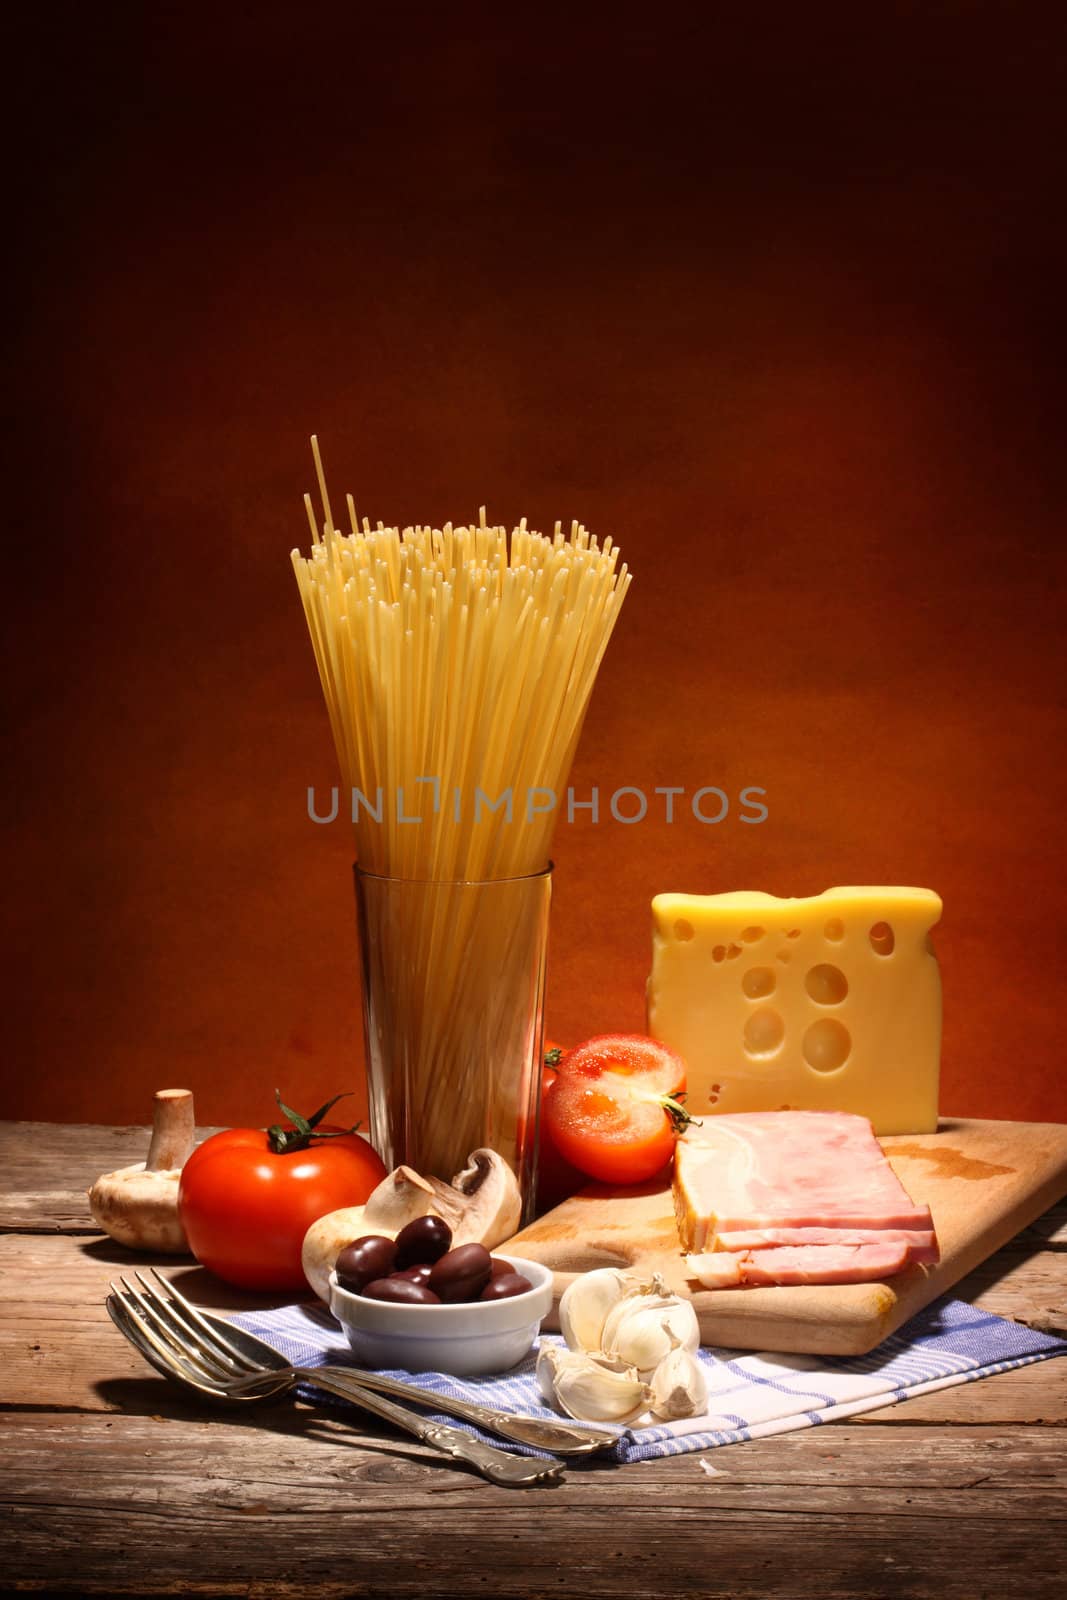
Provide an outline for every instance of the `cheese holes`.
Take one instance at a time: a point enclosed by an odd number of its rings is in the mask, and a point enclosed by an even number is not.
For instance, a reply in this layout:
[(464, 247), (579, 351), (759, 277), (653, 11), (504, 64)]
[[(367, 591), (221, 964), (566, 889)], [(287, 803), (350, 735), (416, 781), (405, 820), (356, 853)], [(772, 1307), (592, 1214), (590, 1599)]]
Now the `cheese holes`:
[(717, 1103), (720, 1097), (721, 1089), (721, 1085), (715, 1082), (711, 1087), (709, 1095), (709, 1102), (712, 1106)]
[(891, 925), (884, 921), (880, 921), (873, 925), (869, 931), (869, 937), (872, 948), (877, 955), (887, 957), (893, 953), (895, 946), (895, 936)]
[(755, 967), (744, 973), (742, 980), (742, 989), (747, 998), (754, 1000), (767, 997), (774, 992), (776, 985), (776, 976), (772, 969), (764, 966)]
[(846, 1027), (835, 1018), (822, 1018), (806, 1029), (802, 1042), (802, 1053), (805, 1061), (815, 1072), (834, 1072), (845, 1064), (851, 1049), (851, 1037)]
[(795, 940), (801, 936), (801, 929), (793, 929), (786, 931), (786, 939)]
[(824, 934), (827, 940), (833, 942), (840, 942), (844, 936), (844, 925), (841, 919), (836, 918), (832, 918), (825, 923)]
[(735, 959), (742, 954), (742, 948), (740, 944), (735, 943), (731, 943), (726, 952), (726, 959), (731, 960)]
[(808, 970), (803, 981), (811, 999), (820, 1005), (828, 1006), (841, 1004), (848, 994), (848, 982), (844, 973), (833, 964), (821, 963)]
[(720, 963), (725, 959), (726, 951), (724, 946), (718, 945), (712, 949), (712, 958), (715, 963)]
[(776, 959), (784, 964), (788, 963), (790, 959), (791, 953), (788, 949), (784, 948), (778, 952)]
[(753, 943), (757, 942), (764, 937), (765, 932), (764, 928), (757, 926), (751, 926), (744, 929), (740, 934), (740, 938), (743, 943)]
[(692, 924), (688, 921), (684, 919), (677, 919), (674, 924), (674, 934), (676, 939), (680, 942), (689, 942), (695, 937), (695, 930)]
[(785, 1029), (783, 1018), (775, 1009), (762, 1007), (749, 1015), (744, 1027), (744, 1048), (749, 1055), (757, 1057), (767, 1057), (774, 1054), (781, 1046), (784, 1039)]

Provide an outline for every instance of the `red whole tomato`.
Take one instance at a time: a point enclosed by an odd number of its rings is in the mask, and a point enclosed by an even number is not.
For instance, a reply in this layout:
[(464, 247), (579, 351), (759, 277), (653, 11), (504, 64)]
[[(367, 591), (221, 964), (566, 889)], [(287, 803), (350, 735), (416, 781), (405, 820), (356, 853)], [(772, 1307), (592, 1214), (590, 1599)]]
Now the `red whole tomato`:
[(654, 1176), (671, 1160), (678, 1134), (690, 1119), (681, 1104), (687, 1079), (683, 1060), (654, 1039), (635, 1035), (607, 1035), (594, 1038), (570, 1051), (562, 1060), (545, 1102), (545, 1123), (555, 1148), (572, 1165), (601, 1183), (636, 1184)]
[(562, 1048), (550, 1042), (546, 1042), (541, 1076), (536, 1208), (538, 1215), (544, 1214), (578, 1191), (586, 1183), (586, 1175), (565, 1159), (556, 1146), (547, 1125), (546, 1107), (547, 1097), (557, 1077), (558, 1066), (565, 1053)]
[(335, 1099), (306, 1120), (283, 1105), (279, 1104), (294, 1126), (263, 1129), (238, 1128), (213, 1135), (194, 1150), (182, 1169), (179, 1191), (179, 1214), (192, 1253), (203, 1266), (232, 1284), (257, 1290), (304, 1290), (308, 1287), (301, 1265), (301, 1249), (306, 1230), (323, 1215), (340, 1208), (362, 1204), (386, 1174), (386, 1168), (370, 1144), (355, 1131), (323, 1122)]

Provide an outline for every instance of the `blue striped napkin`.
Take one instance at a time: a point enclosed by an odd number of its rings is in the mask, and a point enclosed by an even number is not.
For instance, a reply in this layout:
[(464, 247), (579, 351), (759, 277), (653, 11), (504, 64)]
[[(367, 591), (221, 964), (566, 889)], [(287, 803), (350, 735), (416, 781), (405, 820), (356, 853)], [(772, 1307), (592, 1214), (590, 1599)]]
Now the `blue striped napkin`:
[[(760, 1353), (704, 1348), (699, 1353), (708, 1377), (709, 1412), (682, 1422), (608, 1429), (617, 1435), (615, 1458), (626, 1463), (726, 1445), (830, 1422), (1067, 1353), (1067, 1339), (1049, 1336), (947, 1297), (933, 1303), (865, 1357), (835, 1357)], [(233, 1321), (269, 1342), (296, 1366), (355, 1365), (344, 1333), (325, 1307), (317, 1302), (235, 1315)], [(475, 1378), (389, 1369), (387, 1373), (432, 1392), (549, 1418), (559, 1416), (542, 1399), (534, 1372), (534, 1353), (504, 1375)], [(315, 1389), (314, 1399), (346, 1405)], [(544, 1334), (541, 1340), (562, 1345), (560, 1336)]]

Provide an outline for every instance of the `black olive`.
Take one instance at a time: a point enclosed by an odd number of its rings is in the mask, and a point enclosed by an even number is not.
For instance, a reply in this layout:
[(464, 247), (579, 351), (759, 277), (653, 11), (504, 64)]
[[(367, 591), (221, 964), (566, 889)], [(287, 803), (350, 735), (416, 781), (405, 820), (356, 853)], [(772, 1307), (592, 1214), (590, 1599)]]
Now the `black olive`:
[(411, 1304), (440, 1304), (439, 1296), (425, 1286), (402, 1277), (390, 1277), (376, 1280), (368, 1284), (363, 1292), (364, 1298), (380, 1301)]
[(395, 1271), (389, 1275), (391, 1278), (407, 1280), (423, 1285), (427, 1283), (432, 1269), (431, 1264), (423, 1262), (399, 1271)]
[(365, 1285), (376, 1279), (387, 1277), (395, 1265), (396, 1245), (393, 1240), (381, 1235), (371, 1235), (361, 1237), (348, 1245), (340, 1252), (335, 1263), (335, 1270), (339, 1286), (358, 1295), (363, 1291)]
[(529, 1291), (534, 1287), (525, 1277), (513, 1271), (493, 1277), (483, 1290), (479, 1298), (482, 1302), (509, 1298)]
[(403, 1228), (396, 1239), (396, 1269), (404, 1269), (413, 1265), (427, 1263), (432, 1265), (449, 1250), (452, 1240), (452, 1232), (448, 1224), (441, 1218), (434, 1215), (427, 1215), (414, 1219)]
[(477, 1300), (490, 1278), (493, 1260), (483, 1245), (476, 1243), (468, 1243), (448, 1252), (434, 1264), (428, 1282), (430, 1288), (444, 1301), (450, 1303)]

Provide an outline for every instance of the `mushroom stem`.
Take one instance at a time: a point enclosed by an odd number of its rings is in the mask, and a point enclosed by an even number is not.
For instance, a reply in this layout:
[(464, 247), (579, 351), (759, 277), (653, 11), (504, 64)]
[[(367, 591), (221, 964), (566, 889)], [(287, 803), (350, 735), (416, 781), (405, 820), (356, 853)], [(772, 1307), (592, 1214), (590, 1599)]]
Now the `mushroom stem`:
[(157, 1090), (153, 1103), (153, 1128), (147, 1160), (98, 1177), (89, 1193), (90, 1208), (95, 1221), (112, 1237), (127, 1247), (175, 1254), (189, 1251), (178, 1212), (180, 1170), (194, 1147), (194, 1116), (192, 1092), (184, 1089)]
[(146, 1172), (179, 1170), (191, 1154), (195, 1141), (194, 1109), (192, 1091), (185, 1089), (165, 1089), (155, 1092), (153, 1104), (153, 1126), (150, 1145), (145, 1165)]

